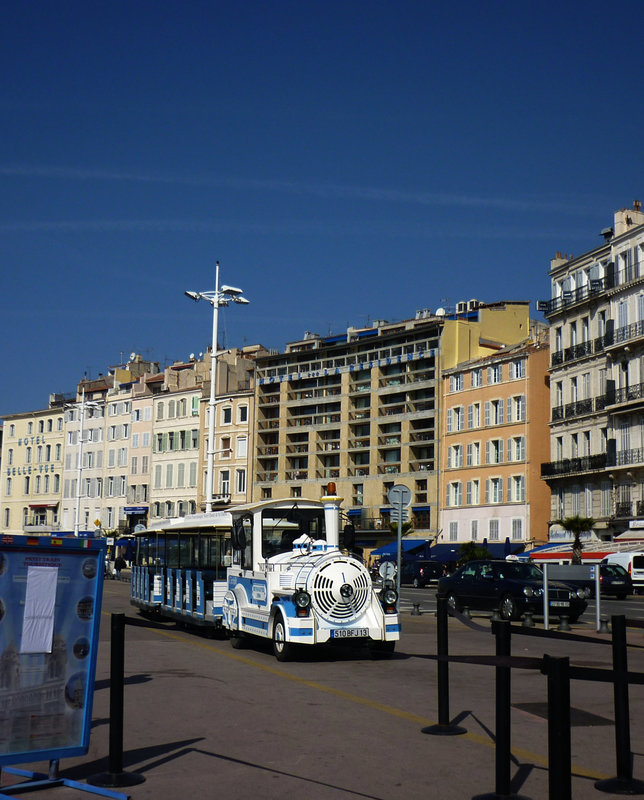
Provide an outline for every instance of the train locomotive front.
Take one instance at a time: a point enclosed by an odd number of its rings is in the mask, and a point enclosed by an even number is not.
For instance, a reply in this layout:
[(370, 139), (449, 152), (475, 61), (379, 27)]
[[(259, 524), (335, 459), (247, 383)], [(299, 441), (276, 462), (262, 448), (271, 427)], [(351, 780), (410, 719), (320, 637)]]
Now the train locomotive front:
[(274, 655), (280, 660), (288, 660), (295, 646), (346, 642), (367, 644), (373, 656), (392, 654), (400, 634), (400, 623), (397, 611), (397, 594), (391, 585), (376, 589), (362, 560), (339, 547), (339, 497), (328, 492), (320, 501), (284, 501), (281, 510), (275, 502), (263, 509), (259, 508), (250, 516), (241, 515), (233, 531), (233, 565), (228, 571), (228, 590), (224, 598), (223, 619), (234, 647), (241, 647), (249, 635), (272, 639)]

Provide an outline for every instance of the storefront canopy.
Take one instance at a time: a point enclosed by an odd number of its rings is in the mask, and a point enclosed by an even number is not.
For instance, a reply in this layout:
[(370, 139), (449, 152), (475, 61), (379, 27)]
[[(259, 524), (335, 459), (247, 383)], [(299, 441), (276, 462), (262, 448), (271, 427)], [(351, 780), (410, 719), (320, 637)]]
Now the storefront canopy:
[[(418, 553), (424, 553), (429, 544), (429, 540), (411, 539), (403, 539), (401, 542), (403, 554), (414, 555)], [(397, 542), (394, 541), (371, 552), (371, 556), (395, 556), (397, 552)]]

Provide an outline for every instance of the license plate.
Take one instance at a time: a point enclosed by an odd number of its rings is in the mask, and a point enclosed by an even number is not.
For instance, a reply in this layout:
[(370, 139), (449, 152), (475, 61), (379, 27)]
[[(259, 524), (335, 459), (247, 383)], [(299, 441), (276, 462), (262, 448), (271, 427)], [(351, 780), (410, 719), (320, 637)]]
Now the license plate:
[(613, 585), (623, 585), (624, 583), (624, 581), (622, 580), (614, 580), (613, 583)]
[(550, 606), (555, 607), (568, 607), (569, 603), (565, 601), (550, 601)]
[(369, 636), (369, 631), (365, 628), (358, 628), (354, 629), (331, 629), (331, 638), (337, 639), (342, 638), (363, 638)]

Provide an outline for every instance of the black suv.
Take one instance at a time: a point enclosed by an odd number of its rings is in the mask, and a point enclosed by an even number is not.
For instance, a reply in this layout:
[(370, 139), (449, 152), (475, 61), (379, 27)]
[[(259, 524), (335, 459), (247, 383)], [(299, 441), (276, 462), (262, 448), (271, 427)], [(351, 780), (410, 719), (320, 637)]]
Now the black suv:
[(401, 584), (412, 584), (414, 588), (419, 588), (427, 586), (431, 583), (435, 585), (443, 574), (443, 565), (435, 561), (420, 560), (416, 561), (403, 562), (401, 572)]
[[(513, 620), (519, 619), (526, 611), (538, 615), (543, 613), (543, 572), (534, 564), (516, 561), (483, 560), (468, 562), (450, 576), (439, 579), (437, 596), (446, 598), (449, 605), (459, 611), (466, 607), (473, 610), (493, 611), (497, 610), (504, 619)], [(548, 580), (549, 613), (555, 616), (566, 615), (573, 624), (587, 607), (586, 590), (581, 587), (575, 587), (563, 582)]]

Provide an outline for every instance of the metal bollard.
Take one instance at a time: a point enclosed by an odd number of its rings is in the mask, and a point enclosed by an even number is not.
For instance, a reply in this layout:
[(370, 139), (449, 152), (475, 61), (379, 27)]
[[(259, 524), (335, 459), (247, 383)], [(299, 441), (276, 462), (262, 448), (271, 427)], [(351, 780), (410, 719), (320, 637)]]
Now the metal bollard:
[(438, 724), (425, 727), (420, 730), (424, 733), (435, 735), (458, 735), (466, 732), (465, 728), (450, 723), (449, 702), (449, 676), (448, 647), (448, 610), (447, 599), (440, 596), (437, 600), (437, 654), (438, 658), (437, 667), (438, 711)]
[(411, 612), (412, 617), (413, 616), (419, 616), (421, 615), (420, 608), (420, 604), (418, 603), (413, 603), (413, 608)]
[(569, 623), (569, 617), (565, 615), (561, 615), (559, 625), (557, 630), (562, 631), (570, 631), (571, 629)]
[(620, 794), (644, 794), (644, 782), (633, 778), (633, 756), (631, 748), (630, 731), (629, 695), (627, 655), (626, 620), (624, 615), (611, 617), (613, 636), (612, 640), (614, 688), (615, 735), (617, 777), (596, 782), (594, 787), (602, 791)]
[(548, 690), (548, 750), (549, 772), (549, 800), (572, 800), (571, 773), (571, 746), (569, 658), (556, 658), (544, 654), (542, 671), (547, 675)]
[(534, 621), (532, 612), (526, 612), (524, 615), (522, 625), (524, 627), (535, 627), (535, 623)]

